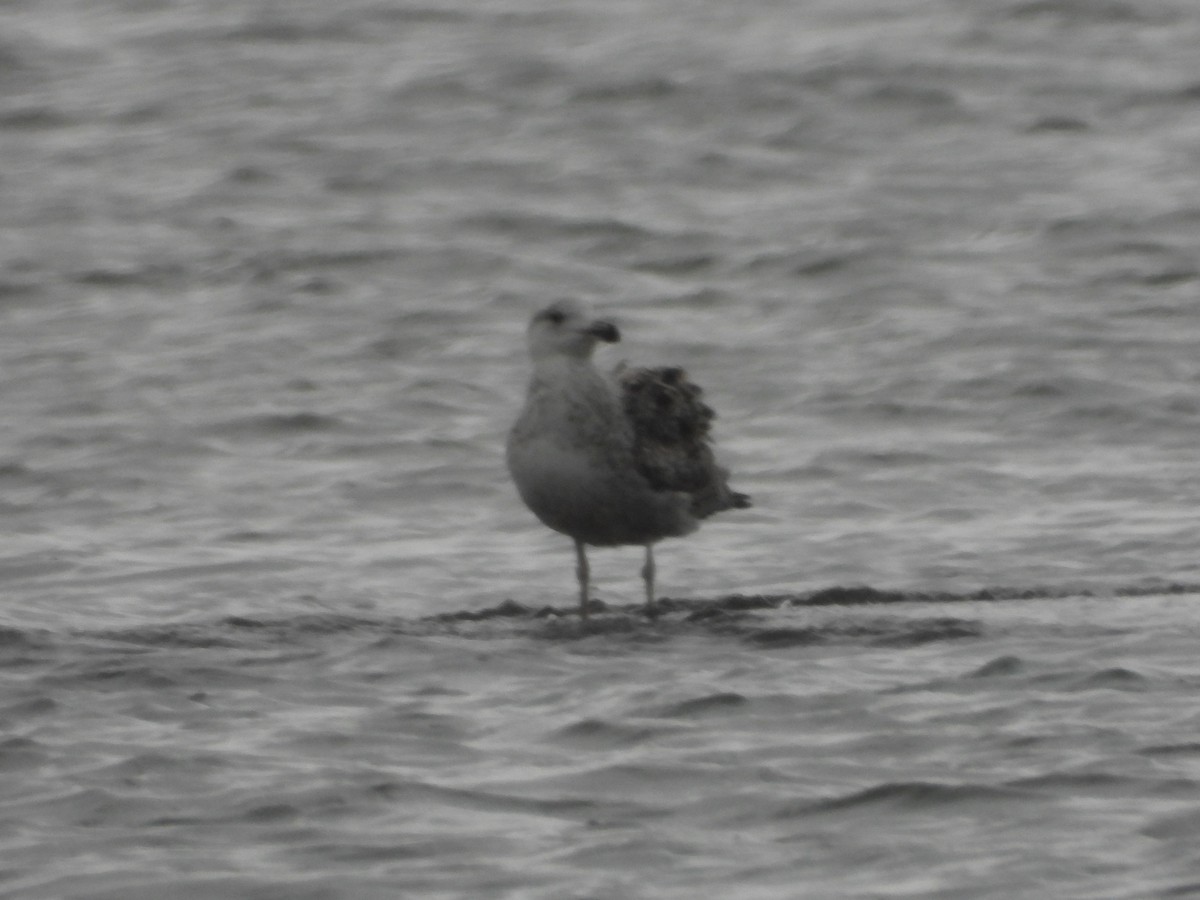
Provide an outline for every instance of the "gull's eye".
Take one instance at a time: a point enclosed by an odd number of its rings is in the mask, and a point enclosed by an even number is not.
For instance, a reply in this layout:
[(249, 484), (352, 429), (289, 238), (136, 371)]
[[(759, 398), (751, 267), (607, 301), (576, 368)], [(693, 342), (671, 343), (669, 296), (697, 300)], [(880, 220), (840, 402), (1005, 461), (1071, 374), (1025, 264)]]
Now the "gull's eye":
[(555, 325), (561, 325), (565, 320), (565, 314), (558, 310), (549, 310), (542, 313), (541, 318)]

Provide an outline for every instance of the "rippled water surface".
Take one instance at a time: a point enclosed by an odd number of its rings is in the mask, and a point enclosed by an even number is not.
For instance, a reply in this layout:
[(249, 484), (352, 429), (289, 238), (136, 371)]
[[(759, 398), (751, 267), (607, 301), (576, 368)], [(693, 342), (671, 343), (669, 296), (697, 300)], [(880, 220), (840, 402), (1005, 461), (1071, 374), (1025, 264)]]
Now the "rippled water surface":
[[(219, 898), (1200, 897), (1200, 714), (1196, 710), (1200, 398), (1200, 9), (1182, 0), (923, 0), (907, 3), (514, 0), (245, 2), (10, 0), (0, 5), (0, 506), (6, 534), (0, 557), (0, 897)], [(640, 616), (637, 549), (596, 551), (592, 572), (608, 611), (583, 627), (574, 616), (571, 548), (519, 505), (500, 452), (525, 387), (524, 323), (536, 306), (560, 296), (584, 297), (621, 325), (625, 340), (604, 359), (684, 365), (718, 410), (720, 453), (756, 503), (658, 551), (663, 616)]]

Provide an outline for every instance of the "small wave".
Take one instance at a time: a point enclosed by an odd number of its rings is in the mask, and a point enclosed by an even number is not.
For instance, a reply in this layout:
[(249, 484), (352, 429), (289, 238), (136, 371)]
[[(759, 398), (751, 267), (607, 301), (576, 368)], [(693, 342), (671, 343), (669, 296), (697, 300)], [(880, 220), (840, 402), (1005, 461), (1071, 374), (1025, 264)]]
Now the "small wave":
[(170, 801), (157, 798), (127, 796), (99, 788), (87, 787), (70, 789), (53, 797), (37, 796), (14, 803), (10, 800), (10, 807), (21, 807), (20, 815), (44, 821), (50, 820), (71, 826), (90, 827), (121, 826), (139, 826), (149, 823)]
[(631, 247), (657, 236), (654, 232), (615, 218), (574, 218), (538, 213), (490, 211), (467, 216), (459, 220), (463, 226), (542, 240), (565, 237), (616, 240), (627, 242)]
[[(9, 305), (15, 305), (36, 298), (44, 293), (44, 286), (36, 282), (11, 279), (0, 277), (0, 310)], [(5, 127), (0, 121), (0, 128)]]
[(43, 745), (33, 739), (26, 737), (15, 737), (0, 741), (0, 772), (9, 772), (41, 766), (47, 759), (49, 755)]
[(1113, 691), (1143, 692), (1151, 687), (1151, 680), (1137, 671), (1121, 666), (1113, 666), (1091, 671), (1081, 671), (1077, 668), (1045, 672), (1032, 677), (1032, 681), (1044, 689), (1070, 693), (1108, 690)]
[(897, 617), (851, 618), (814, 625), (771, 624), (766, 614), (792, 605), (788, 597), (733, 595), (712, 600), (659, 599), (653, 615), (647, 615), (642, 604), (610, 605), (593, 599), (588, 620), (579, 620), (575, 607), (528, 607), (510, 599), (492, 608), (447, 612), (428, 617), (422, 621), (449, 626), (506, 622), (518, 628), (529, 619), (543, 623), (532, 635), (551, 640), (578, 640), (606, 635), (653, 641), (667, 640), (671, 632), (702, 632), (718, 636), (738, 638), (762, 649), (785, 649), (835, 641), (866, 643), (882, 646), (913, 646), (929, 642), (982, 636), (982, 622), (954, 617)]
[[(306, 643), (306, 636), (362, 634), (376, 641), (443, 635), (478, 640), (519, 637), (558, 642), (608, 639), (633, 644), (658, 644), (675, 636), (698, 635), (737, 640), (766, 651), (833, 643), (902, 647), (984, 636), (985, 624), (979, 619), (940, 615), (884, 614), (883, 607), (900, 604), (929, 605), (1080, 597), (1084, 592), (1063, 590), (990, 589), (959, 594), (938, 594), (835, 587), (804, 594), (732, 595), (708, 599), (660, 598), (649, 616), (641, 603), (613, 604), (592, 600), (589, 620), (579, 619), (577, 605), (534, 606), (507, 599), (491, 607), (453, 610), (417, 618), (317, 612), (281, 617), (234, 615), (211, 621), (190, 621), (87, 632), (100, 640), (163, 648), (251, 648), (263, 645)], [(1092, 672), (1069, 671), (1039, 675), (1038, 682), (1063, 690), (1143, 690), (1147, 677), (1130, 669), (1111, 667)], [(125, 584), (142, 580), (273, 569), (291, 564), (288, 560), (260, 559), (139, 572), (106, 579), (104, 583)], [(51, 645), (45, 633), (0, 627), (0, 662), (7, 652), (12, 665)], [(964, 678), (1002, 677), (1023, 671), (1020, 658), (1003, 656), (984, 663)], [(1118, 596), (1160, 596), (1173, 590), (1132, 587), (1114, 592)], [(845, 606), (845, 614), (801, 618), (806, 608)], [(109, 672), (101, 677), (137, 677), (131, 672)], [(855, 607), (880, 607), (879, 613), (861, 614)], [(1195, 592), (1194, 586), (1175, 585), (1178, 591)], [(258, 540), (253, 533), (240, 539)]]
[(1162, 889), (1157, 895), (1164, 898), (1183, 897), (1193, 898), (1200, 897), (1200, 881), (1194, 881), (1183, 883)]
[(694, 718), (712, 715), (722, 715), (732, 710), (744, 707), (749, 703), (748, 698), (736, 692), (719, 692), (670, 704), (659, 709), (657, 714), (664, 718)]
[(790, 806), (778, 814), (778, 818), (790, 818), (803, 815), (848, 811), (862, 811), (874, 814), (882, 808), (892, 811), (911, 812), (937, 811), (953, 805), (986, 803), (991, 804), (1000, 801), (1026, 801), (1033, 796), (1030, 792), (1006, 786), (996, 786), (977, 784), (955, 784), (919, 781), (915, 782), (889, 782), (830, 799)]
[[(813, 607), (884, 607), (896, 605), (942, 605), (1028, 601), (1050, 601), (1097, 596), (1088, 590), (1064, 588), (986, 588), (962, 593), (885, 590), (865, 586), (849, 587), (836, 586), (798, 594), (734, 594), (712, 599), (660, 597), (651, 616), (640, 603), (610, 604), (593, 599), (588, 620), (580, 621), (576, 605), (532, 607), (511, 599), (489, 608), (443, 612), (412, 623), (414, 627), (441, 627), (467, 634), (471, 625), (508, 625), (508, 635), (534, 621), (541, 624), (529, 634), (546, 640), (577, 640), (607, 635), (654, 641), (666, 640), (673, 633), (700, 633), (740, 639), (767, 650), (841, 641), (903, 647), (938, 641), (980, 637), (986, 632), (982, 620), (952, 616), (847, 616), (817, 623), (782, 620), (785, 615)], [(1075, 690), (1105, 687), (1136, 689), (1137, 679), (1113, 671), (1087, 675), (1081, 684), (1078, 671), (1071, 674)], [(1132, 597), (1197, 592), (1195, 585), (1174, 584), (1154, 587), (1131, 586), (1106, 590), (1111, 597)], [(1018, 669), (1020, 660), (1001, 658), (979, 668), (972, 677), (994, 677)], [(1063, 683), (1063, 675), (1046, 676)]]
[(879, 646), (914, 646), (938, 641), (980, 637), (984, 632), (983, 625), (979, 621), (945, 617), (911, 619), (883, 617), (864, 620), (851, 620), (806, 627), (751, 628), (747, 630), (747, 640), (764, 648), (782, 648), (837, 641), (859, 642)]
[(197, 756), (189, 753), (177, 754), (150, 751), (137, 754), (119, 762), (112, 770), (123, 775), (141, 776), (154, 772), (172, 773), (181, 770), (189, 770), (199, 765), (218, 769), (224, 761), (220, 755)]
[(15, 130), (44, 130), (62, 128), (75, 124), (75, 120), (59, 110), (49, 106), (29, 106), (10, 110), (0, 113), (0, 128)]
[(0, 626), (0, 648), (27, 647), (31, 647), (36, 644), (27, 633), (19, 629), (15, 628)]
[(1193, 105), (1200, 97), (1200, 82), (1189, 82), (1178, 86), (1155, 91), (1147, 91), (1136, 93), (1131, 101), (1134, 105)]
[[(261, 618), (233, 615), (215, 621), (156, 624), (124, 629), (107, 629), (85, 634), (104, 641), (155, 650), (210, 649), (236, 649), (255, 651), (267, 646), (292, 646), (308, 643), (308, 638), (343, 635), (361, 635), (378, 640), (415, 633), (429, 633), (435, 630), (409, 620), (394, 618), (372, 618), (332, 613), (313, 613), (282, 618)], [(91, 675), (85, 670), (78, 677), (87, 678)]]
[[(1200, 584), (1172, 582), (1160, 585), (1117, 587), (1112, 590), (1112, 595), (1116, 597), (1148, 597), (1170, 595), (1200, 594)], [(1079, 596), (1089, 596), (1086, 592)]]
[(230, 420), (214, 425), (216, 431), (225, 434), (280, 434), (336, 430), (343, 426), (343, 422), (335, 416), (306, 410), (290, 413), (270, 413)]
[(220, 621), (222, 626), (237, 630), (274, 633), (284, 640), (295, 634), (336, 634), (361, 631), (376, 634), (383, 632), (406, 633), (406, 624), (404, 620), (394, 619), (380, 619), (332, 613), (328, 614), (316, 613), (284, 619), (258, 619), (241, 616), (231, 616)]
[(991, 660), (970, 673), (967, 677), (978, 678), (1006, 677), (1018, 674), (1025, 670), (1025, 664), (1019, 657), (1007, 655)]
[(590, 814), (603, 808), (602, 804), (590, 800), (557, 797), (549, 799), (531, 798), (487, 790), (451, 788), (416, 781), (375, 783), (369, 790), (373, 796), (393, 802), (399, 800), (444, 803), (448, 805), (490, 812), (522, 813), (560, 818), (585, 818)]
[(259, 805), (253, 806), (243, 811), (237, 819), (240, 821), (258, 824), (267, 824), (298, 819), (304, 814), (299, 807), (289, 803), (266, 803)]
[[(1200, 831), (1200, 810), (1191, 810), (1186, 812), (1162, 817), (1155, 820), (1148, 825), (1141, 829), (1141, 834), (1158, 839), (1184, 839), (1192, 842)], [(1186, 895), (1172, 893), (1167, 896)], [(1195, 896), (1189, 892), (1186, 896)]]
[(907, 450), (839, 450), (819, 453), (813, 460), (814, 465), (828, 465), (836, 462), (843, 465), (857, 465), (865, 467), (875, 472), (885, 468), (901, 468), (945, 464), (945, 458), (931, 453)]
[(284, 254), (272, 261), (280, 270), (299, 269), (306, 272), (312, 268), (357, 267), (377, 263), (386, 263), (404, 259), (411, 255), (411, 251), (404, 246), (355, 246), (319, 248), (313, 247), (298, 250)]
[(1040, 117), (1026, 126), (1025, 131), (1030, 134), (1047, 133), (1076, 133), (1090, 130), (1092, 126), (1085, 120), (1079, 117), (1064, 115), (1048, 115)]
[(638, 271), (667, 276), (681, 276), (698, 274), (715, 268), (719, 262), (719, 257), (712, 253), (700, 252), (698, 253), (668, 254), (636, 260), (631, 264), (631, 268)]
[(508, 618), (536, 616), (540, 617), (547, 614), (540, 610), (536, 611), (511, 599), (506, 599), (496, 606), (479, 610), (463, 610), (438, 614), (431, 618), (437, 621), (444, 622), (477, 621), (484, 621), (497, 618)]
[(875, 85), (864, 93), (864, 99), (884, 103), (890, 107), (907, 105), (912, 107), (944, 111), (959, 110), (960, 102), (956, 94), (949, 89), (914, 83), (888, 82)]
[(475, 842), (465, 837), (458, 838), (446, 836), (411, 838), (388, 834), (374, 839), (366, 838), (358, 843), (343, 842), (335, 843), (331, 842), (309, 843), (294, 852), (307, 863), (315, 859), (325, 860), (340, 865), (365, 866), (392, 864), (409, 860), (428, 860), (438, 856), (466, 858), (478, 849)]
[(180, 683), (176, 676), (167, 674), (155, 666), (147, 665), (120, 664), (113, 662), (97, 666), (89, 665), (72, 669), (46, 677), (47, 683), (83, 685), (102, 692), (125, 691), (133, 689), (166, 690), (177, 687)]
[(358, 14), (371, 21), (391, 24), (395, 23), (407, 25), (436, 24), (449, 24), (454, 25), (470, 21), (485, 13), (473, 7), (469, 9), (442, 8), (435, 4), (425, 5), (408, 5), (400, 6), (389, 3), (382, 5), (373, 5)]
[(1148, 270), (1126, 270), (1096, 279), (1094, 284), (1136, 285), (1155, 288), (1155, 287), (1168, 288), (1200, 280), (1200, 270), (1190, 266), (1183, 265), (1163, 268), (1155, 268)]
[(1152, 19), (1151, 13), (1136, 5), (1122, 0), (1030, 0), (1013, 5), (1007, 11), (1007, 17), (1017, 20), (1051, 18), (1066, 24), (1117, 24), (1147, 22)]
[(1178, 798), (1200, 795), (1200, 784), (1190, 779), (1178, 778), (1155, 778), (1132, 776), (1100, 771), (1061, 771), (1010, 781), (1007, 786), (1014, 788), (1061, 794), (1073, 797), (1084, 796), (1107, 797), (1136, 797), (1153, 796)]
[(294, 18), (284, 19), (271, 14), (261, 14), (225, 31), (221, 38), (231, 41), (289, 43), (316, 41), (341, 41), (360, 40), (362, 36), (360, 29), (345, 17), (312, 22), (303, 22)]
[(242, 163), (228, 169), (222, 179), (225, 183), (241, 186), (260, 184), (277, 183), (281, 177), (275, 172), (261, 165)]
[(1153, 745), (1142, 748), (1138, 751), (1141, 755), (1154, 756), (1200, 756), (1200, 740), (1178, 743)]
[(240, 530), (226, 533), (219, 536), (219, 540), (232, 543), (267, 543), (282, 540), (286, 537), (281, 533), (270, 532), (258, 530)]
[(238, 646), (238, 642), (221, 633), (210, 625), (194, 624), (177, 624), (158, 626), (145, 626), (140, 628), (106, 632), (104, 636), (109, 639), (131, 644), (163, 648), (214, 648)]
[(0, 709), (0, 722), (9, 722), (22, 719), (38, 717), (56, 712), (59, 708), (59, 704), (49, 697), (41, 696), (17, 702)]
[(865, 586), (857, 587), (846, 587), (836, 586), (814, 592), (804, 600), (804, 604), (813, 606), (828, 605), (868, 605), (905, 602), (911, 595), (896, 591), (885, 591)]
[(850, 253), (809, 252), (800, 251), (796, 252), (773, 252), (758, 254), (745, 261), (740, 267), (748, 273), (773, 272), (777, 271), (804, 278), (815, 278), (833, 275), (847, 270), (861, 258), (857, 255)]
[(51, 647), (50, 633), (45, 631), (22, 629), (0, 625), (0, 666), (24, 665), (39, 651), (45, 651)]
[(1135, 671), (1124, 667), (1116, 666), (1091, 673), (1075, 681), (1073, 687), (1080, 690), (1110, 689), (1114, 690), (1139, 691), (1146, 690), (1149, 683), (1146, 677)]
[(749, 642), (766, 649), (779, 649), (812, 645), (824, 642), (828, 637), (821, 630), (814, 627), (757, 628), (748, 634)]
[(167, 262), (149, 262), (140, 265), (136, 264), (124, 267), (107, 266), (85, 269), (75, 273), (70, 277), (74, 283), (85, 286), (114, 289), (132, 287), (156, 287), (176, 282), (186, 277), (186, 270), (181, 264)]
[(683, 88), (677, 81), (666, 77), (651, 77), (588, 84), (576, 89), (571, 96), (573, 100), (584, 102), (605, 103), (644, 100), (660, 101), (680, 93)]
[(612, 721), (595, 718), (587, 718), (568, 725), (554, 734), (553, 739), (573, 746), (608, 749), (637, 746), (672, 731), (663, 727)]
[(984, 633), (983, 622), (949, 617), (935, 618), (911, 621), (901, 621), (880, 629), (880, 633), (874, 639), (873, 643), (888, 646), (914, 646), (934, 642), (981, 637)]

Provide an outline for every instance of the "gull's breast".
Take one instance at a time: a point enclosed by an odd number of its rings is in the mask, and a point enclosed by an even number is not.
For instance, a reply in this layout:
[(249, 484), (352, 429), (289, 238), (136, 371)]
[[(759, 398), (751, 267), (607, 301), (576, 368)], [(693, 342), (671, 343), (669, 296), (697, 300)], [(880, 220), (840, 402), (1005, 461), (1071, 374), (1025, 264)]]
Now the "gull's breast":
[(586, 441), (571, 440), (571, 428), (545, 430), (535, 427), (529, 419), (522, 416), (510, 435), (507, 448), (507, 463), (522, 500), (540, 520), (550, 528), (584, 542), (599, 546), (651, 543), (667, 536), (686, 534), (695, 529), (695, 522), (688, 510), (690, 499), (685, 493), (655, 491), (637, 469), (632, 456), (620, 433), (590, 433)]

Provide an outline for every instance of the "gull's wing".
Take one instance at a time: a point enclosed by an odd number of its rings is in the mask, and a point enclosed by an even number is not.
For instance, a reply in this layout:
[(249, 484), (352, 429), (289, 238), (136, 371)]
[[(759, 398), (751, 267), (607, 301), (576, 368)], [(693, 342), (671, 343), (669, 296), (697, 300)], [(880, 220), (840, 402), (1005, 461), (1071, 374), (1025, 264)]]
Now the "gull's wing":
[(658, 368), (620, 368), (615, 374), (625, 414), (633, 433), (633, 454), (638, 470), (656, 490), (683, 492), (691, 495), (693, 515), (702, 518), (725, 509), (750, 507), (750, 498), (731, 489), (728, 484), (728, 472), (716, 463), (710, 443), (710, 427), (716, 413), (701, 400), (702, 389), (689, 380), (684, 370), (676, 367)]

